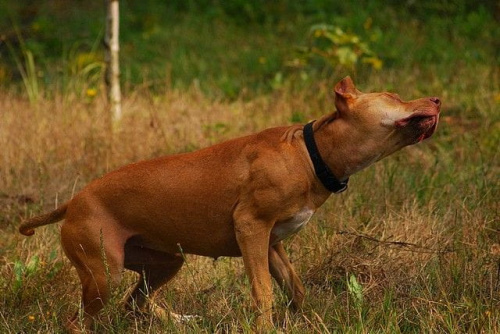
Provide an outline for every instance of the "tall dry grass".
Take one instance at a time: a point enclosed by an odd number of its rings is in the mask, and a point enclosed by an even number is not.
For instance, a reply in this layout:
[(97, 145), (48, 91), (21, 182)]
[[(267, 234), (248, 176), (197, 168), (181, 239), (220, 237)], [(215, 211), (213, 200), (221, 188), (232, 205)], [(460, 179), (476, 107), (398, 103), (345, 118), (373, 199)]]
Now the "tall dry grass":
[[(484, 83), (477, 74), (468, 81), (452, 78), (446, 83), (431, 73), (401, 75), (387, 71), (383, 77), (358, 78), (360, 88), (367, 91), (392, 88), (408, 99), (428, 95), (440, 95), (444, 101), (442, 124), (431, 140), (398, 153), (352, 178), (348, 192), (331, 198), (318, 212), (306, 228), (286, 242), (286, 247), (307, 289), (307, 301), (303, 312), (293, 313), (286, 308), (286, 297), (276, 289), (275, 322), (280, 331), (294, 333), (400, 333), (435, 333), (498, 332), (500, 321), (499, 303), (500, 265), (498, 185), (499, 103), (497, 95), (500, 91), (498, 79)], [(76, 275), (60, 250), (57, 225), (40, 228), (34, 238), (26, 238), (17, 234), (16, 227), (23, 218), (51, 208), (68, 199), (89, 181), (123, 164), (166, 154), (193, 150), (227, 139), (277, 125), (288, 124), (298, 112), (305, 121), (334, 109), (330, 94), (332, 82), (322, 82), (299, 94), (285, 90), (250, 100), (216, 101), (207, 98), (194, 86), (187, 91), (167, 91), (161, 94), (138, 88), (125, 99), (123, 123), (111, 131), (104, 101), (100, 96), (81, 99), (60, 96), (40, 99), (36, 105), (7, 92), (0, 92), (0, 145), (1, 149), (0, 186), (0, 287), (0, 332), (61, 332), (64, 318), (77, 309), (80, 287)], [(137, 318), (125, 316), (120, 308), (120, 298), (136, 278), (128, 272), (113, 303), (103, 313), (97, 325), (97, 332), (138, 333), (165, 332), (250, 332), (253, 315), (249, 306), (249, 288), (239, 259), (214, 260), (190, 256), (179, 276), (157, 295), (156, 302), (179, 313), (200, 315), (202, 320), (183, 324), (161, 321), (150, 315)], [(484, 69), (484, 77), (498, 78)]]

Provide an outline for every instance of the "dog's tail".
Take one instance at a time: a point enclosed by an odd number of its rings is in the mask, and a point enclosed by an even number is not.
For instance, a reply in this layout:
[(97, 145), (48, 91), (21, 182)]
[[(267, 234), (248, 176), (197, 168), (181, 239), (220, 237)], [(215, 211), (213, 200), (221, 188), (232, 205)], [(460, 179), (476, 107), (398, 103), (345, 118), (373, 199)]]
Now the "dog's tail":
[(29, 219), (23, 222), (19, 228), (19, 232), (24, 235), (29, 236), (34, 235), (34, 228), (45, 225), (51, 224), (64, 219), (68, 205), (68, 203), (65, 203), (54, 211), (38, 216)]

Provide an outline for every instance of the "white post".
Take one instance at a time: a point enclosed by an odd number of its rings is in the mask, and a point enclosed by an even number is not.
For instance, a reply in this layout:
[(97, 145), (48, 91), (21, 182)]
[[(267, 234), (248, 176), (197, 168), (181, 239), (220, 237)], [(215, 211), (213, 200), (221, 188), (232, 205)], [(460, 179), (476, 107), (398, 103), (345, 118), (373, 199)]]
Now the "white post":
[(107, 10), (106, 33), (105, 39), (106, 53), (106, 70), (105, 79), (108, 92), (108, 100), (110, 104), (111, 114), (114, 123), (115, 122), (120, 121), (122, 115), (121, 104), (120, 74), (119, 59), (119, 0), (106, 0), (107, 4)]

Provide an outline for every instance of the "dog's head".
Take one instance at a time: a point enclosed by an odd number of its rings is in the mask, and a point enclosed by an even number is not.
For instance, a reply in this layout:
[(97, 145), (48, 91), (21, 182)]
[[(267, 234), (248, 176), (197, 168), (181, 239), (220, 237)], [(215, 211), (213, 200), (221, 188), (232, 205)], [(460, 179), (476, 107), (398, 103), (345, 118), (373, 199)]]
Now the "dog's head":
[(378, 160), (408, 145), (414, 144), (430, 137), (437, 128), (441, 103), (438, 97), (430, 97), (407, 101), (402, 101), (397, 94), (385, 92), (377, 93), (365, 93), (358, 91), (350, 77), (346, 77), (335, 86), (335, 104), (337, 108), (338, 118), (344, 121), (352, 133), (353, 139), (361, 143), (362, 139), (371, 141), (373, 149), (380, 149)]

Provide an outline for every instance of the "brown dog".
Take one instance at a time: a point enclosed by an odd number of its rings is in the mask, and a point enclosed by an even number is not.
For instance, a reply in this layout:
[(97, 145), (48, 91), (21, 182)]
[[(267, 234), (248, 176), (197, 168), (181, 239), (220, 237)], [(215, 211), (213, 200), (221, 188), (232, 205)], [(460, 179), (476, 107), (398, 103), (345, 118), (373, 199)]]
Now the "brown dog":
[[(304, 297), (304, 289), (287, 256), (281, 241), (301, 229), (331, 194), (345, 189), (349, 176), (405, 146), (417, 143), (431, 136), (437, 126), (440, 109), (440, 99), (433, 97), (404, 102), (394, 93), (361, 93), (348, 76), (335, 86), (337, 111), (303, 127), (298, 125), (268, 129), (259, 133), (239, 138), (190, 153), (169, 156), (129, 165), (107, 174), (89, 184), (72, 199), (53, 212), (29, 219), (20, 226), (20, 233), (32, 236), (33, 228), (65, 219), (61, 229), (61, 238), (64, 251), (78, 272), (83, 288), (83, 323), (86, 328), (110, 297), (109, 282), (117, 283), (124, 268), (141, 274), (138, 283), (126, 303), (143, 307), (147, 299), (146, 293), (151, 293), (174, 277), (183, 264), (182, 252), (212, 257), (241, 256), (251, 283), (254, 304), (258, 312), (257, 329), (271, 328), (272, 291), (271, 276), (280, 284), (290, 298), (292, 306), (300, 308)], [(79, 331), (77, 314), (69, 321), (69, 329)]]

